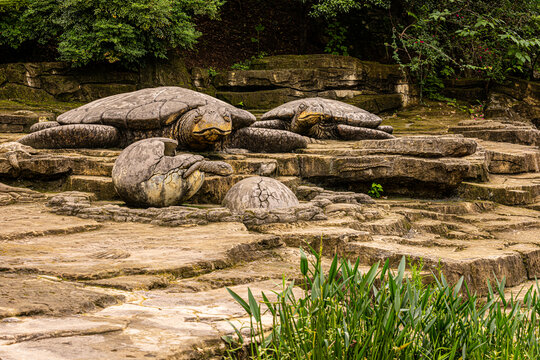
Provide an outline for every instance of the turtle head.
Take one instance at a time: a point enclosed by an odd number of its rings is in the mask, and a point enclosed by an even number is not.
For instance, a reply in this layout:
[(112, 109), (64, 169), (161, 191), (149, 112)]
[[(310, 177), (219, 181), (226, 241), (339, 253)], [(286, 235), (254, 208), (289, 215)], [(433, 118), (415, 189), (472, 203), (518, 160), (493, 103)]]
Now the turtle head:
[(306, 104), (302, 103), (299, 106), (294, 117), (292, 126), (293, 126), (295, 132), (303, 133), (321, 122), (326, 116), (323, 109), (320, 105), (316, 104)]
[(218, 107), (214, 105), (206, 105), (188, 112), (184, 117), (182, 123), (182, 128), (179, 141), (193, 149), (202, 149), (218, 142), (231, 133), (232, 129), (232, 122), (231, 115), (226, 109)]

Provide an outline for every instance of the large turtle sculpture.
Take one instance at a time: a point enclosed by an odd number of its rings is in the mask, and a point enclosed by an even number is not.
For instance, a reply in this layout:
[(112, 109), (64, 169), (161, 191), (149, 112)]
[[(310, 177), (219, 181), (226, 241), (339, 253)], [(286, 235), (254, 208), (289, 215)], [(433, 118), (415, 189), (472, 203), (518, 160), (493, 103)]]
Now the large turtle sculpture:
[(117, 192), (124, 201), (131, 205), (146, 207), (163, 207), (180, 204), (193, 196), (202, 187), (205, 177), (205, 173), (209, 173), (224, 176), (232, 174), (234, 169), (228, 164), (221, 161), (210, 161), (199, 155), (189, 154), (176, 154), (177, 141), (167, 138), (151, 138), (135, 142), (124, 149), (115, 162), (112, 172), (113, 183)]
[(167, 137), (177, 141), (180, 149), (195, 150), (213, 150), (219, 147), (242, 148), (253, 151), (286, 152), (307, 146), (308, 140), (297, 134), (280, 130), (248, 128), (256, 119), (254, 115), (208, 95), (178, 87), (159, 87), (145, 89), (111, 96), (97, 100), (59, 115), (56, 122), (46, 122), (33, 127), (36, 131), (20, 139), (20, 143), (37, 148), (94, 148), (125, 147), (138, 140), (155, 137)]
[(262, 115), (261, 120), (250, 126), (261, 128), (286, 130), (313, 138), (320, 139), (357, 140), (370, 139), (383, 139), (394, 138), (392, 126), (381, 126), (382, 119), (376, 115), (355, 106), (334, 100), (316, 97), (297, 100), (286, 103), (271, 110)]

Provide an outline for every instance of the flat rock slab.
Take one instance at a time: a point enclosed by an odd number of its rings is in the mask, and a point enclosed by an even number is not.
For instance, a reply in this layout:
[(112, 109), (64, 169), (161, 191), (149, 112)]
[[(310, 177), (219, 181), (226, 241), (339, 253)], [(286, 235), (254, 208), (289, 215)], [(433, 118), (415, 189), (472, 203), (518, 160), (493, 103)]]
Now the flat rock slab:
[[(0, 273), (0, 319), (14, 316), (47, 315), (57, 316), (91, 312), (101, 308), (115, 304), (125, 298), (120, 295), (112, 295), (94, 291), (74, 284), (55, 281), (39, 276)], [(0, 344), (3, 338), (0, 334)]]
[(40, 153), (31, 157), (18, 159), (20, 169), (15, 174), (8, 160), (4, 157), (0, 158), (0, 176), (5, 177), (14, 177), (35, 179), (39, 180), (64, 177), (70, 174), (81, 175), (106, 176), (110, 176), (115, 159), (88, 156), (79, 154), (70, 154)]
[[(0, 243), (0, 262), (2, 269), (20, 272), (30, 271), (73, 279), (100, 279), (125, 274), (151, 274), (171, 273), (178, 277), (190, 276), (261, 256), (260, 250), (277, 247), (281, 244), (275, 236), (254, 234), (247, 231), (242, 223), (221, 223), (195, 227), (180, 227), (173, 230), (169, 228), (135, 223), (103, 223), (99, 229), (90, 229), (78, 228), (80, 232), (58, 235), (22, 236), (40, 227), (27, 224), (27, 230), (10, 231), (11, 240)], [(42, 212), (33, 214), (33, 223), (45, 222), (49, 219), (62, 219), (63, 217)], [(88, 224), (88, 221), (70, 217), (70, 221)], [(4, 207), (4, 211), (9, 212), (12, 206)]]
[(54, 120), (55, 116), (51, 113), (45, 113), (41, 112), (37, 113), (32, 111), (24, 110), (16, 110), (12, 111), (8, 110), (0, 110), (0, 132), (4, 132), (19, 133), (28, 132), (31, 125), (36, 123), (41, 120)]
[(47, 199), (46, 195), (29, 189), (9, 186), (2, 183), (0, 183), (0, 206), (10, 205), (11, 204), (23, 202), (36, 202), (43, 201)]
[(486, 120), (468, 120), (460, 122), (457, 126), (450, 127), (449, 132), (454, 133), (461, 134), (466, 137), (475, 138), (492, 141), (526, 145), (540, 145), (540, 131), (528, 125), (517, 123), (504, 123), (496, 121)]
[(486, 141), (478, 140), (479, 146), (487, 154), (486, 159), (489, 172), (493, 174), (515, 174), (527, 172), (540, 172), (540, 150), (535, 146), (529, 146), (499, 142)]
[[(5, 339), (0, 351), (0, 355), (3, 360), (14, 360), (43, 358), (64, 360), (103, 359), (117, 360), (131, 358), (191, 359), (195, 358), (206, 359), (219, 354), (224, 350), (224, 343), (220, 340), (221, 336), (234, 334), (230, 321), (240, 328), (250, 323), (244, 311), (232, 298), (224, 288), (212, 290), (199, 292), (195, 296), (191, 293), (165, 292), (167, 291), (139, 292), (139, 298), (124, 304), (110, 307), (91, 316), (77, 317), (23, 319), (19, 321), (0, 323), (0, 340)], [(262, 290), (272, 299), (272, 290), (280, 290), (281, 286), (279, 281), (252, 282), (249, 287), (259, 300)], [(231, 287), (242, 297), (247, 298), (247, 285)], [(271, 325), (267, 316), (264, 319), (265, 327)]]
[(2, 219), (4, 224), (0, 229), (0, 241), (20, 239), (52, 235), (64, 235), (90, 231), (98, 229), (103, 226), (93, 220), (82, 219), (71, 217), (53, 215), (49, 213), (43, 204), (36, 203), (32, 204), (14, 204), (0, 208), (3, 212)]
[(540, 173), (523, 173), (525, 174), (505, 175), (494, 175), (490, 176), (490, 181), (486, 183), (463, 182), (459, 187), (458, 192), (461, 197), (472, 200), (488, 200), (507, 205), (522, 205), (531, 204), (537, 201), (536, 199), (540, 196)]
[(356, 142), (353, 146), (354, 149), (361, 149), (373, 154), (396, 154), (431, 158), (448, 157), (460, 157), (473, 154), (476, 150), (477, 146), (476, 141), (460, 137), (452, 136), (413, 136), (384, 140), (366, 140)]

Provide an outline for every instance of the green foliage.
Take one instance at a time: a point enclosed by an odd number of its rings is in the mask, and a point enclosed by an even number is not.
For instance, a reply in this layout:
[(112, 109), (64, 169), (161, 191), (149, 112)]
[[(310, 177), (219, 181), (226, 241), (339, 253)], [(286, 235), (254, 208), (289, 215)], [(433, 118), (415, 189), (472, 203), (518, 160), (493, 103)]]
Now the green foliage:
[(231, 69), (236, 70), (249, 70), (253, 61), (264, 57), (267, 56), (267, 52), (259, 52), (258, 55), (254, 56), (241, 62), (236, 63), (231, 66)]
[(208, 75), (212, 78), (213, 78), (218, 75), (219, 72), (214, 68), (213, 67), (209, 67), (208, 70)]
[(45, 44), (55, 40), (61, 60), (69, 61), (76, 65), (84, 65), (89, 63), (106, 61), (112, 63), (121, 61), (127, 64), (135, 64), (148, 57), (165, 58), (169, 48), (190, 48), (200, 34), (195, 28), (191, 16), (204, 14), (215, 16), (224, 0), (60, 0), (27, 0), (23, 6), (3, 8), (0, 20), (0, 44), (16, 48), (25, 42), (33, 42)]
[[(337, 359), (360, 360), (366, 359), (389, 360), (444, 359), (501, 360), (505, 359), (527, 360), (538, 359), (540, 355), (540, 329), (537, 322), (540, 311), (539, 284), (525, 292), (522, 302), (515, 297), (504, 298), (505, 281), (497, 282), (495, 288), (488, 282), (488, 295), (484, 298), (471, 294), (462, 276), (454, 285), (449, 284), (442, 274), (433, 275), (433, 282), (426, 285), (421, 275), (422, 263), (415, 265), (410, 276), (405, 273), (406, 261), (403, 257), (396, 272), (391, 271), (388, 260), (382, 267), (377, 263), (364, 273), (359, 268), (359, 261), (353, 264), (347, 260), (334, 257), (328, 271), (324, 271), (320, 254), (314, 253), (314, 260), (310, 262), (302, 251), (300, 265), (303, 295), (293, 282), (287, 284), (284, 279), (282, 291), (269, 296), (263, 293), (259, 302), (249, 290), (247, 301), (231, 290), (228, 291), (250, 316), (249, 342), (242, 335), (242, 329), (233, 326), (237, 338), (223, 337), (230, 347), (229, 358), (235, 358), (235, 351), (246, 345), (251, 359)], [(269, 332), (263, 325), (263, 316), (272, 318), (272, 328)]]
[(251, 60), (249, 59), (244, 60), (246, 61), (236, 63), (232, 65), (231, 64), (231, 69), (236, 70), (249, 70), (249, 69), (251, 65)]
[(386, 8), (390, 7), (391, 0), (301, 0), (305, 3), (311, 4), (311, 15), (317, 17), (335, 18), (341, 14), (347, 13), (353, 10), (358, 9), (366, 8), (374, 6)]
[(392, 1), (382, 0), (301, 0), (310, 6), (310, 15), (321, 18), (329, 22), (327, 33), (329, 39), (325, 52), (344, 54), (350, 44), (345, 31), (340, 27), (340, 23), (360, 22), (367, 12), (354, 11), (368, 7), (387, 8), (392, 19), (393, 29), (389, 34), (387, 47), (391, 48), (394, 60), (405, 68), (420, 87), (421, 96), (436, 97), (442, 88), (442, 79), (461, 77), (479, 77), (501, 81), (509, 75), (519, 75), (532, 78), (533, 72), (540, 70), (540, 0), (480, 0), (476, 1), (462, 0), (428, 0), (424, 1), (410, 0)]
[(420, 2), (410, 0), (402, 2), (408, 11), (410, 21), (406, 23), (395, 22), (393, 30), (393, 56), (398, 63), (407, 68), (420, 85), (423, 94), (433, 96), (433, 79), (459, 77), (480, 77), (489, 79), (502, 80), (508, 75), (521, 73), (530, 77), (533, 71), (538, 68), (538, 59), (540, 55), (540, 2), (533, 0), (521, 0), (511, 1), (505, 0), (475, 1), (461, 0)]
[(379, 198), (381, 197), (383, 192), (383, 188), (381, 184), (376, 183), (372, 183), (369, 192), (368, 190), (368, 195), (375, 198)]
[(265, 28), (261, 23), (257, 24), (254, 28), (256, 32), (256, 37), (252, 37), (251, 40), (252, 43), (256, 43), (257, 45), (257, 52), (259, 55), (260, 51), (260, 37)]
[(324, 52), (336, 55), (342, 55), (347, 56), (349, 55), (348, 51), (347, 40), (347, 28), (343, 26), (338, 22), (332, 22), (327, 26), (325, 34), (328, 38)]

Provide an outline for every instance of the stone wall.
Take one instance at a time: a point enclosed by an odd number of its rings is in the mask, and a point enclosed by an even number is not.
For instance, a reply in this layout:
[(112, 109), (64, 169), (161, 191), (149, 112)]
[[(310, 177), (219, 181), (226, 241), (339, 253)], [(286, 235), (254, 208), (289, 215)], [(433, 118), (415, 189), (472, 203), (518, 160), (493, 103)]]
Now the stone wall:
[(373, 62), (362, 61), (356, 58), (323, 54), (325, 55), (292, 55), (267, 57), (253, 61), (249, 70), (237, 70), (221, 71), (216, 74), (205, 69), (195, 68), (188, 71), (182, 59), (178, 58), (160, 63), (153, 63), (140, 70), (120, 70), (105, 66), (89, 68), (71, 68), (68, 64), (60, 62), (25, 63), (0, 64), (0, 99), (25, 99), (38, 102), (59, 101), (88, 102), (102, 97), (143, 88), (167, 85), (191, 88), (216, 96), (234, 105), (251, 109), (268, 109), (298, 98), (318, 96), (346, 101), (374, 112), (396, 109), (411, 102), (412, 92), (401, 71), (397, 65), (385, 65)]
[(195, 69), (193, 73), (194, 85), (198, 90), (213, 88), (216, 96), (230, 103), (252, 109), (266, 109), (277, 106), (285, 102), (301, 98), (318, 96), (345, 101), (364, 108), (369, 111), (378, 112), (398, 108), (411, 102), (410, 89), (398, 65), (385, 65), (374, 62), (362, 61), (352, 57), (321, 54), (319, 55), (284, 55), (267, 57), (253, 61), (249, 70), (236, 70), (221, 72), (212, 77), (202, 69)]
[(485, 111), (486, 118), (495, 119), (506, 119), (520, 122), (531, 123), (540, 129), (540, 82), (536, 81), (528, 81), (514, 78), (508, 80), (504, 83), (494, 85), (490, 90)]
[(53, 101), (73, 101), (88, 102), (103, 97), (119, 93), (133, 91), (140, 88), (165, 85), (172, 85), (186, 87), (191, 87), (191, 79), (190, 75), (181, 59), (173, 59), (170, 61), (151, 64), (141, 70), (116, 70), (106, 66), (98, 66), (90, 68), (71, 68), (70, 64), (59, 62), (22, 63), (0, 64), (0, 99), (18, 99), (42, 102)]

